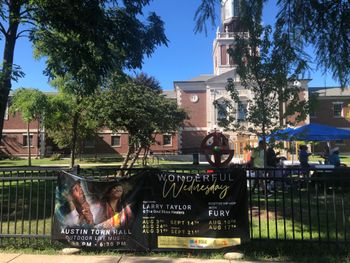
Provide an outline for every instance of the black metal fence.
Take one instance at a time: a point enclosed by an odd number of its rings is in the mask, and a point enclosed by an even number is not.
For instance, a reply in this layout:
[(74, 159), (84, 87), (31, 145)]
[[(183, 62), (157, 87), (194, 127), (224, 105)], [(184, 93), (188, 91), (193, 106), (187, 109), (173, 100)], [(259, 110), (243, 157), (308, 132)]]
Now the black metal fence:
[(247, 170), (247, 180), (249, 197), (249, 210), (251, 239), (257, 239), (291, 240), (306, 241), (347, 242), (349, 238), (350, 212), (350, 208), (348, 205), (350, 201), (350, 170), (345, 168), (343, 169), (321, 169), (313, 170), (291, 169), (279, 169)]
[[(293, 168), (291, 169), (246, 169), (249, 206), (250, 234), (252, 239), (334, 242), (345, 242), (349, 241), (350, 208), (350, 169), (304, 170)], [(30, 169), (9, 168), (0, 170), (0, 240), (1, 244), (5, 241), (22, 239), (37, 240), (50, 238), (54, 206), (56, 181), (61, 169)], [(121, 173), (131, 175), (138, 169), (121, 171), (114, 168), (102, 168), (100, 169), (84, 169), (80, 171), (81, 175), (101, 180), (112, 179)], [(206, 172), (206, 170), (173, 169), (174, 172), (183, 172), (196, 174)], [(217, 172), (228, 172), (225, 170), (218, 170)]]

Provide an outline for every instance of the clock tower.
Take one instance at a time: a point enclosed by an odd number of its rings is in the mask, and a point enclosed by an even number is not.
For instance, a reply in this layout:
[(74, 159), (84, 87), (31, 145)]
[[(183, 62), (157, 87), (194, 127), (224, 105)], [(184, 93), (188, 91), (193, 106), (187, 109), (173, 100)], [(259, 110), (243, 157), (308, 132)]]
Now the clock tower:
[(213, 55), (214, 75), (219, 75), (228, 71), (234, 68), (235, 64), (231, 57), (228, 55), (227, 50), (230, 48), (234, 48), (235, 38), (238, 34), (245, 34), (247, 30), (245, 30), (240, 17), (240, 0), (221, 0), (221, 26), (217, 30), (216, 37), (213, 44)]

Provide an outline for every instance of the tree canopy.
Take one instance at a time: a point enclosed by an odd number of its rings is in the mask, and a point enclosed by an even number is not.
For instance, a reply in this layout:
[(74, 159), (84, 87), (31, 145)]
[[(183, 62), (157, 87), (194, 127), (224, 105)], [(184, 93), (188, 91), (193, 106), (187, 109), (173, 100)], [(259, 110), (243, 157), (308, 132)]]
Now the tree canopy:
[[(344, 87), (350, 84), (350, 2), (345, 0), (335, 1), (313, 1), (291, 0), (278, 0), (277, 5), (279, 10), (276, 22), (284, 27), (280, 31), (288, 36), (291, 46), (294, 50), (296, 55), (303, 57), (303, 52), (299, 53), (299, 51), (303, 51), (307, 45), (312, 45), (315, 50), (315, 61), (312, 61), (310, 56), (309, 62), (316, 62), (319, 68), (321, 68), (325, 71), (331, 71), (333, 78), (338, 81)], [(215, 21), (216, 15), (215, 10), (215, 6), (220, 4), (221, 0), (202, 0), (200, 5), (197, 10), (195, 18), (196, 21), (195, 32), (201, 32), (206, 30), (206, 23), (209, 19), (213, 25)], [(267, 1), (265, 0), (243, 0), (239, 3), (253, 6), (260, 9), (253, 9), (262, 16), (262, 9)], [(243, 20), (250, 19), (248, 16), (252, 14), (250, 11), (242, 15)]]
[(63, 0), (32, 0), (6, 1), (0, 0), (0, 32), (3, 36), (4, 43), (2, 67), (0, 74), (0, 138), (2, 134), (3, 118), (5, 113), (12, 80), (15, 80), (23, 75), (19, 67), (13, 64), (16, 40), (30, 34), (30, 40), (34, 41), (37, 58), (42, 56), (47, 60), (45, 74), (52, 79), (59, 77), (72, 81), (75, 85), (67, 85), (67, 89), (76, 95), (83, 96), (93, 93), (95, 88), (102, 83), (111, 70), (121, 72), (125, 69), (139, 68), (145, 55), (150, 56), (157, 45), (166, 44), (167, 40), (164, 34), (164, 26), (162, 20), (154, 13), (145, 16), (142, 11), (145, 6), (149, 4), (152, 0), (79, 0), (75, 1)]
[(127, 131), (129, 138), (129, 149), (124, 166), (126, 166), (129, 157), (133, 150), (139, 153), (143, 148), (147, 150), (154, 141), (154, 135), (156, 132), (165, 133), (175, 132), (179, 127), (187, 116), (183, 109), (178, 108), (176, 102), (171, 101), (163, 96), (158, 90), (153, 87), (148, 86), (149, 81), (139, 82), (140, 77), (135, 79), (130, 79), (126, 82), (114, 79), (110, 81), (107, 87), (100, 92), (95, 101), (95, 106), (96, 112), (92, 112), (98, 119), (103, 120), (103, 124), (114, 132), (123, 131)]
[(20, 113), (22, 118), (27, 125), (27, 136), (28, 158), (28, 165), (31, 166), (31, 142), (30, 137), (29, 126), (30, 122), (36, 120), (40, 121), (47, 109), (47, 99), (46, 95), (42, 92), (36, 89), (30, 89), (20, 88), (15, 91), (12, 98), (11, 103), (10, 110), (13, 114)]

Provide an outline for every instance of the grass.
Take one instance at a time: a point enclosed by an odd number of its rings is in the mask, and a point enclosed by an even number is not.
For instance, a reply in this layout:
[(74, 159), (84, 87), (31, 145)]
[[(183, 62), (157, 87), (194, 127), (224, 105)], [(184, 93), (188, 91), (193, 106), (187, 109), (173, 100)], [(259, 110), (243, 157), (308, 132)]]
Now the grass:
[[(109, 166), (118, 166), (122, 164), (122, 161), (120, 157), (102, 157), (100, 158), (90, 158), (76, 159), (75, 163), (83, 167), (88, 167)], [(69, 166), (70, 162), (70, 158), (65, 158), (57, 160), (53, 160), (50, 158), (37, 159), (33, 158), (32, 161), (32, 166)], [(28, 166), (28, 159), (2, 159), (0, 162), (0, 167), (13, 167)], [(163, 165), (171, 167), (180, 165), (191, 165), (191, 162), (186, 162), (176, 161), (178, 162), (162, 160), (156, 160), (158, 161), (153, 161), (148, 165), (152, 166), (163, 167)], [(135, 167), (140, 167), (142, 163), (137, 162)]]
[[(341, 163), (346, 164), (348, 166), (350, 166), (350, 156), (346, 155), (340, 155), (340, 159)], [(309, 161), (312, 162), (316, 162), (316, 163), (320, 161), (321, 162), (322, 162), (325, 160), (318, 155), (312, 155), (309, 157)]]

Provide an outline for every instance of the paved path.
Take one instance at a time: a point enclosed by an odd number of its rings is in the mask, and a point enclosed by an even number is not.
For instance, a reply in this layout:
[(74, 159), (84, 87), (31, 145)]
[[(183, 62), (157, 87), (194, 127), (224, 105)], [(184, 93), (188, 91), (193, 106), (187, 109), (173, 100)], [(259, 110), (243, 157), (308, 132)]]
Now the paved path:
[(221, 259), (209, 259), (187, 258), (179, 258), (153, 257), (145, 257), (123, 256), (91, 256), (69, 255), (41, 255), (23, 254), (17, 253), (8, 254), (0, 253), (0, 263), (253, 263), (246, 261), (240, 261)]

